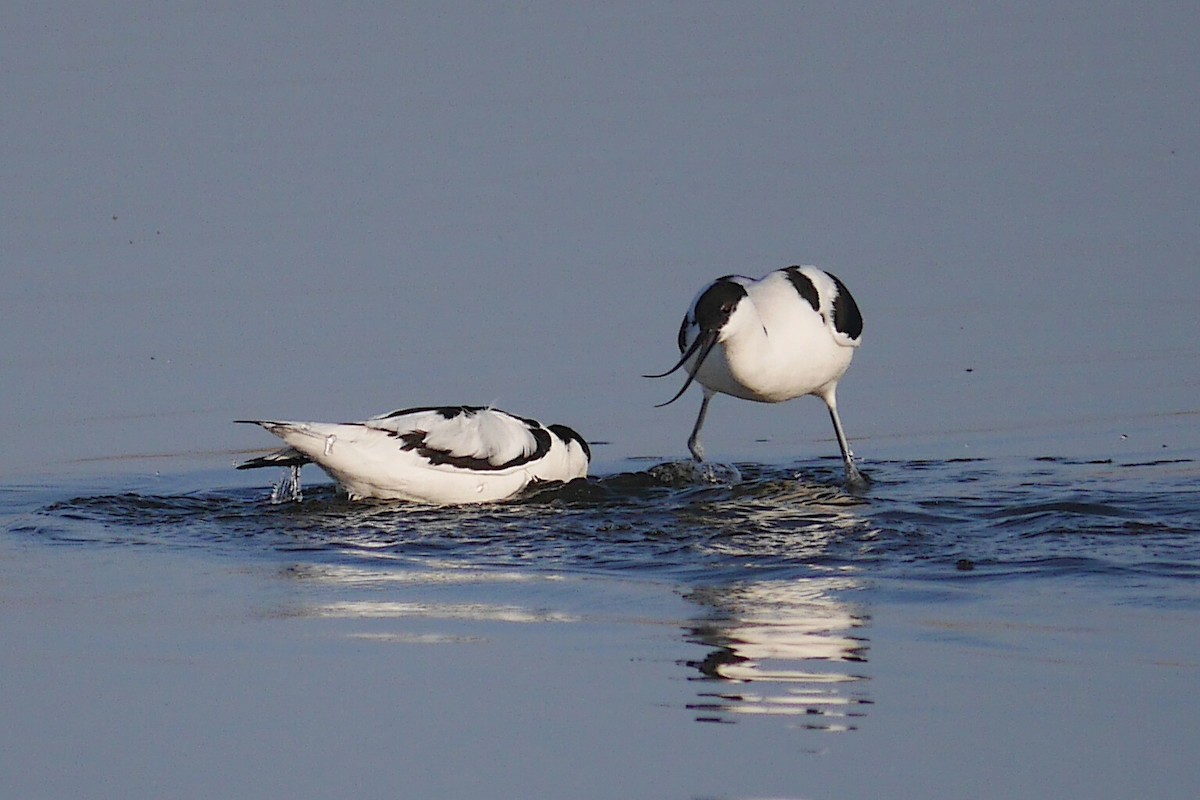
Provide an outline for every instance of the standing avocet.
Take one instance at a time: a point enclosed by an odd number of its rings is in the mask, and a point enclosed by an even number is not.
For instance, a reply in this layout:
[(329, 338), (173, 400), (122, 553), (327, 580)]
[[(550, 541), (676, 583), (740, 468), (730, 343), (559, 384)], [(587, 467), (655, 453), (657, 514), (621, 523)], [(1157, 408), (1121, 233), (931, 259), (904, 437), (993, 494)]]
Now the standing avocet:
[(341, 485), (351, 499), (395, 499), (437, 504), (487, 503), (513, 497), (531, 483), (542, 481), (568, 481), (586, 476), (590, 458), (589, 445), (575, 430), (563, 425), (548, 425), (487, 407), (453, 406), (403, 409), (354, 423), (335, 423), (237, 420), (259, 425), (285, 441), (289, 447), (238, 465), (238, 469), (279, 466), (292, 468), (297, 487), (299, 467), (314, 462)]
[(682, 357), (668, 372), (645, 377), (664, 377), (685, 366), (689, 375), (680, 391), (660, 408), (677, 400), (695, 380), (702, 385), (705, 394), (687, 446), (697, 462), (703, 462), (705, 454), (698, 438), (713, 394), (720, 393), (758, 402), (776, 403), (811, 394), (823, 399), (829, 411), (845, 465), (847, 482), (854, 485), (865, 482), (856, 466), (837, 411), (836, 388), (861, 340), (863, 320), (855, 301), (843, 283), (833, 275), (813, 266), (793, 266), (775, 271), (758, 280), (736, 275), (721, 276), (698, 292), (685, 316), (677, 338)]

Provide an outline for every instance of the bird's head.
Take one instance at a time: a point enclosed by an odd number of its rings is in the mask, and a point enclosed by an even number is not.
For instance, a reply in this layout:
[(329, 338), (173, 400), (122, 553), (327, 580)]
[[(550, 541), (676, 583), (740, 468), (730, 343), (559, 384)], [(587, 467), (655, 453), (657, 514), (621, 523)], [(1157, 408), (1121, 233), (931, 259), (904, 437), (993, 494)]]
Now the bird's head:
[[(742, 318), (746, 316), (747, 289), (730, 276), (714, 281), (697, 295), (683, 321), (679, 336), (679, 345), (682, 355), (679, 361), (666, 372), (644, 377), (662, 377), (672, 374), (696, 355), (684, 385), (674, 397), (656, 407), (670, 405), (681, 396), (691, 384), (702, 365), (716, 345), (728, 339), (742, 325)], [(689, 344), (688, 337), (694, 332), (695, 336)]]

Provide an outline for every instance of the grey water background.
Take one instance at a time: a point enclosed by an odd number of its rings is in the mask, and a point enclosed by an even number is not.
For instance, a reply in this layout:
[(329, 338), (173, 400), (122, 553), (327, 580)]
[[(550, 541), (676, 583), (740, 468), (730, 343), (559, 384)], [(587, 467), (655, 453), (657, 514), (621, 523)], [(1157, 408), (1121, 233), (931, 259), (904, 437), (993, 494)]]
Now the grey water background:
[[(9, 10), (0, 29), (3, 279), (0, 297), (3, 559), (0, 593), (3, 794), (15, 796), (365, 796), (814, 797), (1059, 795), (1193, 797), (1196, 784), (1197, 591), (1198, 155), (1196, 12), (1189, 4), (923, 4), (914, 8), (797, 4), (413, 5), (379, 8), (50, 4)], [(446, 511), (347, 506), (320, 485), (296, 508), (265, 504), (267, 477), (231, 472), (231, 462), (272, 442), (229, 421), (248, 416), (351, 419), (405, 405), (482, 402), (575, 427), (598, 445), (592, 482), (504, 508)], [(877, 484), (860, 499), (839, 492), (832, 430), (816, 400), (769, 407), (717, 398), (704, 433), (711, 457), (740, 463), (747, 480), (733, 488), (680, 486), (659, 465), (682, 457), (698, 398), (655, 410), (677, 385), (638, 377), (672, 364), (677, 323), (696, 288), (721, 273), (758, 274), (793, 263), (815, 263), (840, 275), (865, 311), (865, 340), (839, 392), (847, 432)]]

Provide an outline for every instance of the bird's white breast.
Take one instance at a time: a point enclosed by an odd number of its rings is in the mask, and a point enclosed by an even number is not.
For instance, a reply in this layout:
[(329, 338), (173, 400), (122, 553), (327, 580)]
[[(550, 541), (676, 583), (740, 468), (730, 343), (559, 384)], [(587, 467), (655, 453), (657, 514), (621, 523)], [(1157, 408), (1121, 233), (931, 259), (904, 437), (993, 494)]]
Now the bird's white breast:
[(828, 320), (828, 311), (823, 315), (800, 296), (782, 271), (776, 271), (757, 281), (743, 280), (748, 294), (731, 317), (714, 350), (701, 366), (696, 379), (711, 390), (758, 402), (779, 402), (808, 394), (820, 394), (843, 375), (851, 362), (856, 342), (844, 344)]

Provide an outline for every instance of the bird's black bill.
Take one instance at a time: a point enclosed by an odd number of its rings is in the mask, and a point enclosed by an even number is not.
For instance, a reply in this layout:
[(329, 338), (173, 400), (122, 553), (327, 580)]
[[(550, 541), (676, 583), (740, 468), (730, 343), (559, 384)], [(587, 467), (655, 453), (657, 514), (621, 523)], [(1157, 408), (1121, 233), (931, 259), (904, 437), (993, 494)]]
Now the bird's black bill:
[(689, 371), (687, 379), (681, 389), (669, 400), (654, 407), (659, 408), (664, 407), (674, 402), (682, 396), (690, 386), (701, 366), (717, 342), (717, 330), (701, 332), (683, 355), (678, 363), (666, 372), (656, 375), (644, 375), (651, 378), (664, 377), (677, 371), (698, 349), (700, 353), (693, 369)]
[(680, 359), (675, 365), (665, 372), (657, 374), (645, 374), (641, 377), (652, 378), (656, 378), (665, 377), (677, 371), (696, 351), (702, 344), (706, 337), (704, 333), (701, 333), (686, 351), (682, 355)]

